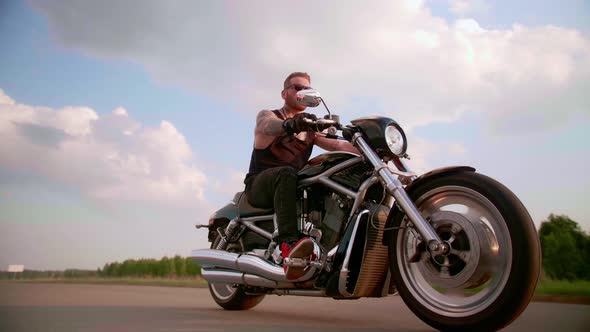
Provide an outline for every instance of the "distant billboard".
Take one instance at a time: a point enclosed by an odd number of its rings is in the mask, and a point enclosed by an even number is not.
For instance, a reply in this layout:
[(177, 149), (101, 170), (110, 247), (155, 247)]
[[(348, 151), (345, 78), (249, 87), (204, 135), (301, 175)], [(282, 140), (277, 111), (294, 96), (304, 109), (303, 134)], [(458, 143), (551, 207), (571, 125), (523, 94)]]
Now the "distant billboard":
[(24, 265), (8, 265), (8, 272), (23, 272), (24, 270)]

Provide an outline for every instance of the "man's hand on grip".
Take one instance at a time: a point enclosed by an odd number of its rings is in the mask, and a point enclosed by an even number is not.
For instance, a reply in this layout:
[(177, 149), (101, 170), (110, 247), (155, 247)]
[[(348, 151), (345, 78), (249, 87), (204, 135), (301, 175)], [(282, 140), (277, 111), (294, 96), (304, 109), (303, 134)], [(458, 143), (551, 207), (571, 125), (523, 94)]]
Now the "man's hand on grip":
[(312, 121), (316, 121), (317, 117), (312, 114), (302, 112), (296, 114), (291, 118), (286, 119), (283, 123), (283, 127), (288, 134), (298, 133), (303, 131), (312, 130), (317, 130), (316, 126), (305, 121), (306, 118)]

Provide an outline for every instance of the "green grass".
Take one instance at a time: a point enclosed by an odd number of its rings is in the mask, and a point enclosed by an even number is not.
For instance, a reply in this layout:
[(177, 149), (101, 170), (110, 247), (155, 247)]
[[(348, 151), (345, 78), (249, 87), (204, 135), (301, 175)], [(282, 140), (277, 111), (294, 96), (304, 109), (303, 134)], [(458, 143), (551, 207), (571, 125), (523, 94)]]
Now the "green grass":
[(538, 284), (535, 294), (538, 295), (554, 295), (577, 296), (590, 296), (590, 281), (579, 280), (570, 282), (569, 281), (559, 280), (541, 279)]
[(206, 287), (207, 283), (204, 279), (200, 278), (183, 279), (163, 278), (37, 278), (33, 279), (0, 280), (0, 282), (12, 282), (35, 283), (60, 283), (83, 284), (100, 284), (123, 285), (133, 285), (156, 286), (179, 287)]

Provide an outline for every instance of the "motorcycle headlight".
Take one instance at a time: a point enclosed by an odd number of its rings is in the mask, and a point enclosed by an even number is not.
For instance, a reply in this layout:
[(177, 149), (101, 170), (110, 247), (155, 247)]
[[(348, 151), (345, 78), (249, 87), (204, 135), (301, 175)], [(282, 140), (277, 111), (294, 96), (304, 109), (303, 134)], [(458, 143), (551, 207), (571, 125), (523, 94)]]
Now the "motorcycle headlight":
[(385, 137), (387, 145), (391, 152), (396, 155), (401, 157), (405, 154), (407, 146), (405, 135), (401, 129), (394, 125), (388, 125), (385, 130)]

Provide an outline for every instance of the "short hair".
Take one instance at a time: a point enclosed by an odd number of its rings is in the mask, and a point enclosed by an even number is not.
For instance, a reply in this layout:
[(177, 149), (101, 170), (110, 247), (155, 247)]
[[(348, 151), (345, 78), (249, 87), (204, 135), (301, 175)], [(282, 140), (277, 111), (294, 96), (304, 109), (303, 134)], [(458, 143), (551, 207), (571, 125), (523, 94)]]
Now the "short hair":
[(287, 88), (290, 84), (290, 80), (293, 78), (298, 77), (302, 77), (308, 80), (310, 83), (311, 85), (311, 79), (309, 74), (305, 72), (293, 72), (285, 79), (284, 84), (284, 89), (288, 89)]

